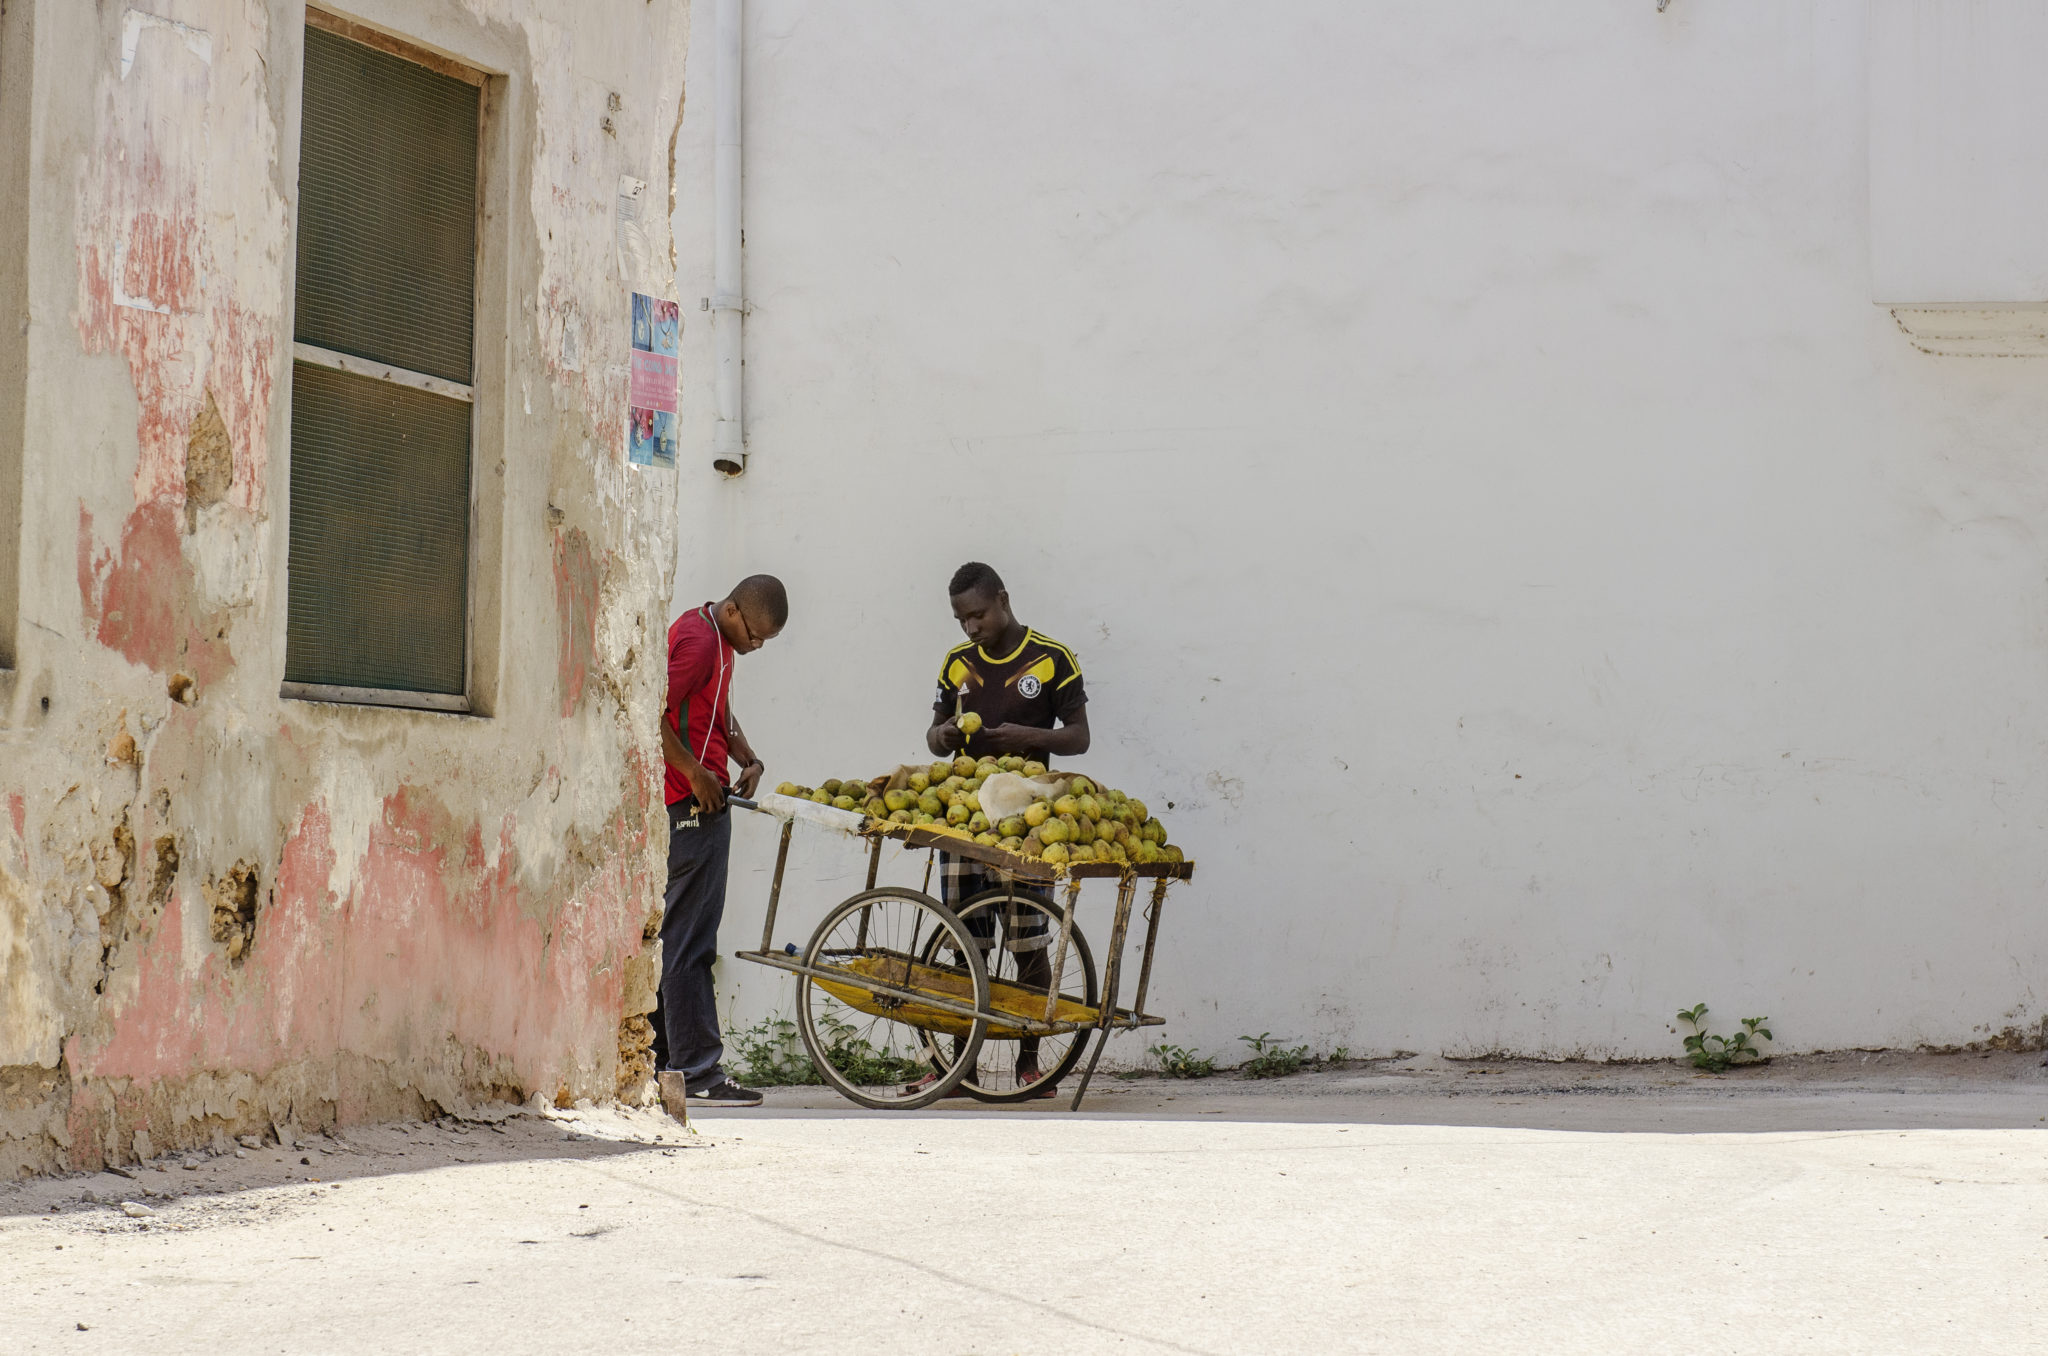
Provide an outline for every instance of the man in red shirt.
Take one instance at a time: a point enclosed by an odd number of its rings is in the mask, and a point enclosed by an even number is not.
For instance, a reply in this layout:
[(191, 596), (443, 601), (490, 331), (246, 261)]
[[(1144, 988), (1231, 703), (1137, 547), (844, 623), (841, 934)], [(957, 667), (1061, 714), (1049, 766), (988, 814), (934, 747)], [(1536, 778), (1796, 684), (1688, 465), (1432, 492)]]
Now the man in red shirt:
[[(759, 1105), (761, 1093), (737, 1085), (724, 1072), (711, 969), (725, 901), (730, 840), (727, 792), (751, 799), (765, 770), (730, 710), (732, 667), (737, 656), (755, 651), (781, 632), (788, 615), (785, 586), (772, 575), (753, 575), (741, 581), (725, 599), (686, 611), (670, 627), (667, 704), (661, 722), (670, 831), (667, 886), (662, 924), (663, 969), (654, 1019), (654, 1053), (664, 1107), (682, 1120), (690, 1107)], [(737, 782), (727, 780), (730, 762), (742, 764)]]

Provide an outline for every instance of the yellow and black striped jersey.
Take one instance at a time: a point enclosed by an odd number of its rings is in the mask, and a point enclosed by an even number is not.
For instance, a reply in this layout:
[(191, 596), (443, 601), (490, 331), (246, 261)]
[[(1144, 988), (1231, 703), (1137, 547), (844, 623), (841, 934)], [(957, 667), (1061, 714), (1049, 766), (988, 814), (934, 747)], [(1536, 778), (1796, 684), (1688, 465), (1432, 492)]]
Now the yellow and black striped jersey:
[(1048, 730), (1076, 719), (1087, 700), (1078, 660), (1068, 647), (1032, 629), (1009, 655), (993, 656), (970, 641), (947, 653), (939, 677), (934, 706), (935, 721), (968, 711), (979, 713), (986, 725), (1015, 724)]

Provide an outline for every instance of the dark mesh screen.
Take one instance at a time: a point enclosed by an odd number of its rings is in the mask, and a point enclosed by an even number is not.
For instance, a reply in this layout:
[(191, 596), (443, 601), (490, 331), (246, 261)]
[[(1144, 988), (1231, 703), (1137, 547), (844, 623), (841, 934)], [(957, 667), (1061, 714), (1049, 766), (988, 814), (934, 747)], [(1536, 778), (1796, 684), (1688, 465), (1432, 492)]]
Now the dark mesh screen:
[(471, 408), (467, 403), (297, 362), (293, 376), (293, 420), (286, 681), (451, 694), (464, 692), (469, 506)]

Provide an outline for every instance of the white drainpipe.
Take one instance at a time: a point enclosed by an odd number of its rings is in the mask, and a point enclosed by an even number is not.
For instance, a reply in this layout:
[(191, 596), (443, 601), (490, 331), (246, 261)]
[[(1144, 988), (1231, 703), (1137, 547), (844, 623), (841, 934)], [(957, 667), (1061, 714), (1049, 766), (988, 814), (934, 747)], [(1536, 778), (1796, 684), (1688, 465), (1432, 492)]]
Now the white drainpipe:
[(743, 332), (745, 309), (742, 274), (742, 142), (741, 93), (743, 38), (743, 0), (717, 0), (716, 25), (714, 212), (714, 273), (711, 305), (714, 343), (716, 414), (713, 435), (714, 467), (729, 476), (744, 473), (746, 460), (743, 416)]

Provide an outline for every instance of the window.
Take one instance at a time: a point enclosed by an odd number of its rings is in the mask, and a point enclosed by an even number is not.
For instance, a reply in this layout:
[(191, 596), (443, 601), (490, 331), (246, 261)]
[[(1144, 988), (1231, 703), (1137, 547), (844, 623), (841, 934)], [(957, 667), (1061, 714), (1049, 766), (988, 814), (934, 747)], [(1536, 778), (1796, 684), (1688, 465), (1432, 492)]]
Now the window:
[(410, 53), (378, 35), (309, 9), (304, 69), (292, 396), (287, 639), (284, 696), (468, 711), (473, 359), (483, 77), (439, 58)]

